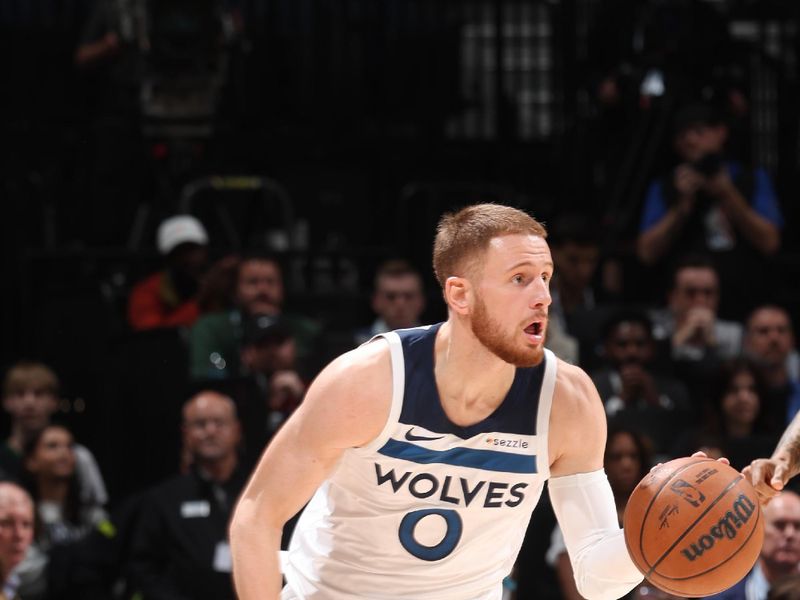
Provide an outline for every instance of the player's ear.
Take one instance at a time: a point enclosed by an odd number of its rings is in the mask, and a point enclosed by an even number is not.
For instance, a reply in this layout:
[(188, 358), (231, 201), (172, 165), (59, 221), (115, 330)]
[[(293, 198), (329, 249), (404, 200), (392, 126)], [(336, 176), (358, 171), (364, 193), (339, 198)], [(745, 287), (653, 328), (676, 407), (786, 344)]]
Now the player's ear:
[(467, 314), (469, 310), (470, 284), (468, 280), (462, 277), (450, 276), (445, 283), (444, 294), (447, 305), (457, 313), (463, 315)]

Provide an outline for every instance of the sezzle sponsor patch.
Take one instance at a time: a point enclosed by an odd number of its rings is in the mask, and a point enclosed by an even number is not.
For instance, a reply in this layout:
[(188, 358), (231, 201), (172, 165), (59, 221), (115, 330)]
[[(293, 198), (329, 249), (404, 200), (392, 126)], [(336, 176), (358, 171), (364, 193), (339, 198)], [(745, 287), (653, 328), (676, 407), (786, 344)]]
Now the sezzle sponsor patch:
[(525, 440), (494, 437), (489, 437), (485, 440), (487, 444), (494, 446), (510, 448), (529, 448), (529, 442)]

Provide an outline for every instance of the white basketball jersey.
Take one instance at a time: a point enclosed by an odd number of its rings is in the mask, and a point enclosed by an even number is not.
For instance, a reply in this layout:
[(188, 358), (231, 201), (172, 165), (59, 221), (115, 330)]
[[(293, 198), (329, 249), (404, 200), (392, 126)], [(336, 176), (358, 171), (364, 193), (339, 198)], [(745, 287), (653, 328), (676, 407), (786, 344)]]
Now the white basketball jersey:
[(466, 428), (454, 424), (446, 417), (437, 392), (433, 369), (434, 343), (440, 324), (384, 334), (392, 350), (393, 396), (389, 420), (380, 435), (368, 446), (347, 450), (328, 480), (319, 488), (298, 521), (283, 567), (291, 594), (301, 599), (440, 600), (500, 600), (503, 580), (514, 564), (533, 510), (549, 475), (548, 430), (557, 359), (546, 349), (544, 362), (533, 368), (519, 368), (506, 398), (487, 419)]

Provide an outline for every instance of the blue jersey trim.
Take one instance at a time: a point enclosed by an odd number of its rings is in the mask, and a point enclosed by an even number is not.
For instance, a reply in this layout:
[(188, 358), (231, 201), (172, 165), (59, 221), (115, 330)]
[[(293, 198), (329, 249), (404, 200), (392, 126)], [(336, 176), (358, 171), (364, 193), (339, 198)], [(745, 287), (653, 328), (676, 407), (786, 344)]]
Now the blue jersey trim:
[(434, 463), (481, 469), (490, 471), (526, 474), (533, 474), (538, 473), (536, 455), (521, 455), (494, 451), (459, 448), (441, 451), (433, 450), (409, 443), (391, 439), (377, 452), (386, 456), (423, 464), (430, 464)]
[(533, 368), (517, 368), (513, 382), (504, 400), (493, 413), (478, 423), (467, 426), (460, 426), (451, 422), (443, 410), (437, 389), (434, 371), (434, 350), (436, 335), (441, 323), (425, 328), (418, 328), (396, 331), (402, 343), (405, 368), (405, 384), (403, 404), (399, 421), (406, 424), (418, 426), (437, 434), (448, 434), (467, 440), (481, 433), (494, 432), (515, 435), (537, 435), (538, 404), (544, 373), (546, 359)]

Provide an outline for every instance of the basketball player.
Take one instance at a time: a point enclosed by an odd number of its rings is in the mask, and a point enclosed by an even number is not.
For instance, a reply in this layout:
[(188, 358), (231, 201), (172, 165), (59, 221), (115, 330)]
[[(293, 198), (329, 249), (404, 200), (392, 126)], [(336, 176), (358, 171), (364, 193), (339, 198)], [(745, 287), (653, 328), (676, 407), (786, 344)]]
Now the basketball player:
[[(553, 265), (544, 227), (521, 210), (486, 203), (469, 207), (441, 219), (434, 247), (434, 268), (448, 307), (448, 320), (441, 324), (387, 333), (336, 359), (320, 373), (299, 409), (274, 438), (240, 499), (230, 528), (235, 583), (240, 599), (339, 599), (496, 600), (502, 597), (502, 579), (510, 572), (545, 479), (564, 535), (579, 592), (588, 599), (621, 597), (643, 580), (626, 551), (611, 489), (602, 466), (607, 431), (602, 403), (588, 375), (544, 349)], [(298, 522), (287, 554), (278, 561), (282, 525), (311, 499)], [(281, 569), (288, 583), (281, 594)]]
[(743, 471), (744, 475), (749, 478), (763, 501), (767, 502), (781, 491), (790, 479), (800, 473), (800, 413), (797, 413), (782, 436), (771, 458), (767, 459), (756, 459), (747, 467)]

